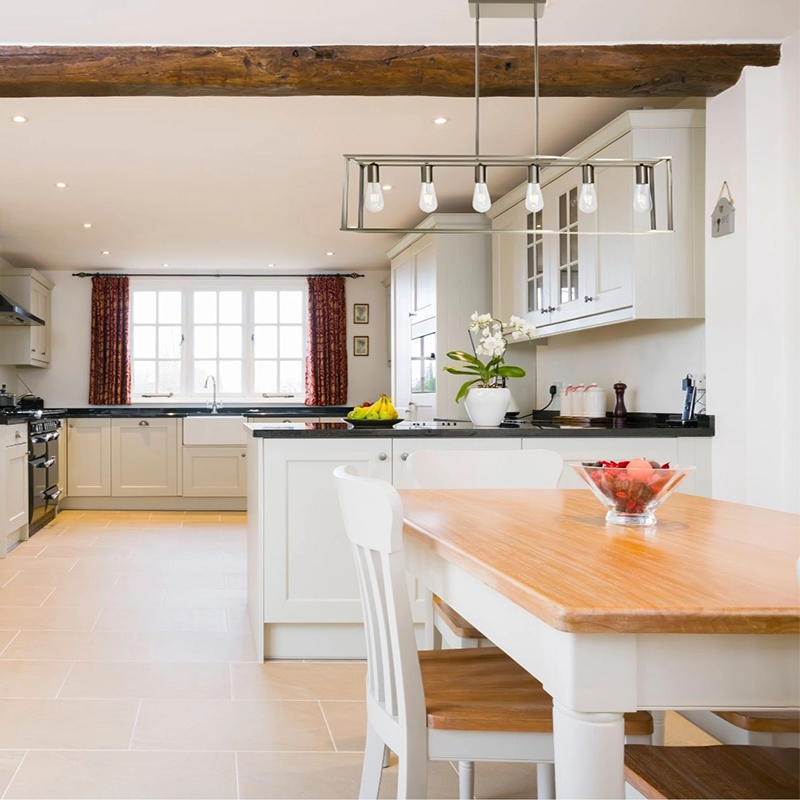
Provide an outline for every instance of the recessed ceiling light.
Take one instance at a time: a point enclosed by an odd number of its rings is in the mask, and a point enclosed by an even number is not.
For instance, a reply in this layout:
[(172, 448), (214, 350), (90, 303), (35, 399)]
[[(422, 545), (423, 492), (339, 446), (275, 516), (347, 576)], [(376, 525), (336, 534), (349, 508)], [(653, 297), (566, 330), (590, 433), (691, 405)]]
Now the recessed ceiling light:
[(336, 253), (330, 251), (325, 254), (328, 256), (334, 256), (335, 254)]
[(100, 252), (102, 253), (100, 254), (105, 255), (110, 255), (110, 251), (105, 250)]
[(393, 186), (389, 184), (385, 184), (387, 185), (383, 185), (382, 188), (384, 191), (388, 191), (393, 189)]
[(438, 117), (433, 120), (434, 124), (439, 125), (443, 125), (449, 122), (449, 118), (443, 117)]
[(58, 182), (54, 185), (57, 186), (55, 187), (60, 189), (67, 188), (67, 184), (63, 182)]
[(171, 266), (170, 265), (169, 263), (163, 263), (162, 266), (163, 268), (167, 268)]
[(22, 115), (15, 115), (11, 118), (13, 122), (20, 123), (24, 123), (28, 121), (28, 118)]
[(274, 268), (276, 264), (270, 263), (266, 266), (268, 266), (268, 268)]
[(87, 229), (92, 227), (92, 223), (84, 223), (83, 226), (84, 228), (88, 228)]

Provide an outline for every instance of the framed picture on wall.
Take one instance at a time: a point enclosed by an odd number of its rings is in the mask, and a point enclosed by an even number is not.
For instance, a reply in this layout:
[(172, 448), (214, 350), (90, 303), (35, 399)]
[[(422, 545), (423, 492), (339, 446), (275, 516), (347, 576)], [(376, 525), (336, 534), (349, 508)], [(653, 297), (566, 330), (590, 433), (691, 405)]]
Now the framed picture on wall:
[(369, 356), (369, 336), (354, 336), (354, 356)]
[(369, 324), (369, 304), (354, 304), (354, 324)]

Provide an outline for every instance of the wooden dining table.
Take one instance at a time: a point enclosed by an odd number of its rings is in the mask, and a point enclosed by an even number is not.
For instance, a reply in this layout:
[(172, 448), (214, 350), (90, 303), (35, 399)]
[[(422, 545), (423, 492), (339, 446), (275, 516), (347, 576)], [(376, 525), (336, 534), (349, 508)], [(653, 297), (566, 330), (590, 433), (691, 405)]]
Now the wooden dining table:
[(561, 798), (624, 798), (623, 759), (623, 713), (643, 709), (715, 709), (785, 710), (800, 708), (800, 588), (796, 571), (800, 547), (800, 516), (678, 493), (657, 511), (658, 524), (652, 528), (606, 525), (603, 508), (588, 490), (403, 490), (405, 554), (408, 571), (543, 683), (554, 702), (553, 720), (557, 794)]

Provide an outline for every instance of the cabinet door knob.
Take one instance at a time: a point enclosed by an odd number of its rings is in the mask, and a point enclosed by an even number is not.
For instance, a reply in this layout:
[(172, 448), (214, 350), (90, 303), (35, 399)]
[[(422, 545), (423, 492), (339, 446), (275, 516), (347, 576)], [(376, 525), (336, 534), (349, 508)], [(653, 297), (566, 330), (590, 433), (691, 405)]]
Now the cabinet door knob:
[(74, 424), (72, 423), (71, 423), (67, 426), (70, 428), (74, 428)]
[(379, 452), (378, 459), (381, 461), (386, 461), (388, 457), (386, 453), (385, 452), (381, 452), (380, 454)]
[(409, 456), (409, 455), (407, 452), (403, 452), (401, 455), (401, 460), (406, 462)]
[(142, 426), (146, 427), (149, 426), (149, 422), (146, 420), (141, 420), (138, 424), (140, 425), (138, 426)]
[(241, 456), (242, 458), (246, 458), (246, 453), (242, 453)]
[(584, 302), (589, 303), (587, 302), (591, 302), (595, 299), (593, 297), (586, 295), (584, 298)]
[(544, 315), (548, 313), (548, 309), (546, 308), (542, 308), (541, 310), (541, 314)]

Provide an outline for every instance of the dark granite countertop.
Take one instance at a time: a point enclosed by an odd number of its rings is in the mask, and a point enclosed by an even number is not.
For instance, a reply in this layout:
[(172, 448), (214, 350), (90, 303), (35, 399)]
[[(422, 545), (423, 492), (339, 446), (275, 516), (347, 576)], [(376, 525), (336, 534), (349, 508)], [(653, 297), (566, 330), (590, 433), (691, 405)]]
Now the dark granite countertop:
[[(202, 406), (106, 406), (84, 407), (67, 409), (66, 416), (74, 418), (88, 417), (133, 418), (183, 417), (207, 415), (212, 412), (203, 404)], [(348, 406), (266, 406), (226, 405), (218, 410), (218, 415), (272, 418), (336, 416), (344, 417), (352, 407)]]
[(0, 416), (0, 425), (5, 425), (26, 424), (28, 420), (26, 417), (14, 416)]
[(705, 417), (697, 427), (672, 427), (667, 424), (667, 414), (651, 415), (630, 415), (625, 428), (601, 427), (566, 427), (552, 423), (552, 418), (514, 424), (504, 423), (500, 428), (476, 428), (467, 423), (461, 423), (458, 427), (412, 428), (405, 422), (396, 427), (384, 428), (354, 427), (345, 423), (252, 423), (249, 427), (256, 438), (420, 438), (634, 438), (714, 437), (714, 416)]

